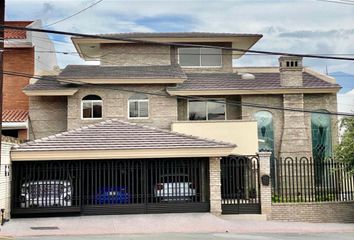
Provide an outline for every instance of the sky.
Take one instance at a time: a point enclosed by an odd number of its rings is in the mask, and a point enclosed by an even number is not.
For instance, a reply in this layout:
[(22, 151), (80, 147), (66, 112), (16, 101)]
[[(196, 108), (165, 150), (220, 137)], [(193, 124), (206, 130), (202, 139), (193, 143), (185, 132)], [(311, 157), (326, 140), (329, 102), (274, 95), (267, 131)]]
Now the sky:
[[(354, 4), (344, 4), (315, 0), (188, 0), (105, 0), (88, 10), (69, 19), (49, 27), (49, 29), (93, 34), (102, 33), (131, 32), (152, 32), (195, 31), (218, 32), (247, 33), (261, 33), (264, 37), (251, 49), (258, 50), (313, 54), (352, 54), (343, 56), (354, 58)], [(66, 17), (92, 4), (98, 0), (54, 0), (6, 0), (6, 20), (18, 20), (41, 19), (44, 26)], [(344, 98), (347, 106), (352, 105), (347, 111), (354, 111), (354, 94), (350, 95), (351, 89), (354, 89), (354, 61), (304, 59), (304, 65), (323, 73), (350, 74), (345, 85), (350, 85), (348, 91), (338, 96), (350, 94)], [(277, 66), (277, 56), (245, 56), (234, 62), (234, 66)], [(75, 51), (69, 36), (51, 35), (57, 51)], [(84, 63), (76, 54), (69, 55), (57, 54), (59, 66), (64, 67), (68, 64), (80, 64)]]

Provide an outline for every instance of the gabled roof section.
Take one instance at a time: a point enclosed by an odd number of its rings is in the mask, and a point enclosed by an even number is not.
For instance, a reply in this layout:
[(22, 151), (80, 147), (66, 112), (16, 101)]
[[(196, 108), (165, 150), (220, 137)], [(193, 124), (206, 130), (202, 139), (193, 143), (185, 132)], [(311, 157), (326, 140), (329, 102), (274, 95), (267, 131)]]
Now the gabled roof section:
[(23, 90), (24, 93), (28, 96), (68, 96), (72, 95), (78, 91), (77, 85), (71, 84), (64, 84), (58, 81), (57, 76), (53, 76), (51, 75), (49, 76), (42, 76), (38, 79), (33, 79), (36, 81), (35, 82), (26, 86)]
[[(118, 120), (108, 120), (103, 122), (87, 126), (77, 129), (18, 145), (13, 150), (12, 154), (13, 160), (26, 159), (33, 157), (38, 160), (50, 160), (62, 155), (62, 158), (74, 159), (77, 153), (82, 154), (78, 157), (82, 159), (93, 158), (144, 158), (157, 157), (160, 153), (162, 157), (178, 157), (183, 156), (187, 157), (192, 154), (190, 157), (200, 156), (219, 155), (229, 154), (236, 146), (232, 144), (210, 140), (154, 128), (139, 125), (125, 122)], [(99, 152), (104, 155), (94, 155)], [(109, 156), (103, 154), (114, 154)]]
[(180, 66), (174, 65), (148, 66), (113, 66), (91, 65), (69, 65), (59, 74), (58, 78), (60, 81), (69, 82), (78, 81), (83, 83), (106, 84), (138, 84), (181, 83), (186, 80), (186, 76)]
[[(102, 34), (97, 35), (107, 38), (106, 39), (92, 38), (72, 37), (72, 40), (78, 52), (83, 59), (88, 60), (97, 60), (100, 58), (93, 58), (88, 56), (95, 56), (99, 52), (100, 44), (111, 43), (120, 43), (127, 44), (135, 42), (131, 40), (147, 41), (161, 43), (195, 43), (208, 45), (208, 43), (232, 43), (232, 47), (246, 50), (252, 47), (263, 35), (261, 34), (233, 33), (198, 32), (133, 32), (131, 33), (124, 33)], [(238, 58), (242, 56), (245, 52), (236, 52), (235, 50), (233, 57)]]
[(331, 83), (307, 72), (303, 72), (303, 87), (282, 87), (280, 83), (280, 72), (253, 72), (254, 79), (243, 79), (242, 74), (234, 73), (187, 73), (187, 79), (184, 83), (177, 86), (169, 88), (168, 91), (171, 95), (199, 95), (204, 94), (217, 95), (247, 94), (265, 94), (293, 92), (301, 93), (322, 92), (337, 92), (341, 87), (337, 84)]

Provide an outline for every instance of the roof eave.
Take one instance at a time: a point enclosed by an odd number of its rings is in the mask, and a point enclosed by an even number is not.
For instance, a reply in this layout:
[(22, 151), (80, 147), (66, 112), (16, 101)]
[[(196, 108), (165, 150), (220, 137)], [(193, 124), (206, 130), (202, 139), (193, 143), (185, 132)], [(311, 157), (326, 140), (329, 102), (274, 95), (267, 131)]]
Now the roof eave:
[(27, 150), (17, 150), (15, 149), (11, 151), (11, 161), (36, 161), (59, 160), (74, 160), (91, 159), (89, 160), (98, 159), (140, 159), (163, 158), (172, 158), (205, 157), (221, 157), (230, 155), (235, 146), (231, 145), (230, 146), (220, 147), (205, 147), (177, 148), (161, 149), (157, 148), (153, 149), (137, 149), (115, 150), (109, 150), (105, 149), (101, 150), (40, 150), (33, 151)]
[(28, 96), (71, 96), (75, 94), (78, 90), (79, 89), (60, 89), (52, 90), (45, 89), (41, 90), (23, 90), (23, 93)]
[(339, 87), (321, 88), (285, 88), (263, 89), (212, 89), (207, 90), (199, 89), (195, 90), (187, 89), (179, 89), (181, 90), (176, 89), (168, 88), (167, 93), (172, 96), (185, 96), (192, 95), (190, 96), (207, 95), (213, 96), (218, 95), (245, 95), (274, 94), (278, 94), (301, 93), (336, 93), (342, 88), (338, 86)]

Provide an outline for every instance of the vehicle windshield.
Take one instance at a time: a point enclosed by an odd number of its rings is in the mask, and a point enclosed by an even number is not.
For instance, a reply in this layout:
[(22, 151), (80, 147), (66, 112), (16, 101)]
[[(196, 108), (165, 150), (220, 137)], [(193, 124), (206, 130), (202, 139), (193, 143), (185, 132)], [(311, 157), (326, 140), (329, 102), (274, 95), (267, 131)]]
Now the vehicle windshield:
[(175, 176), (170, 175), (168, 176), (162, 176), (161, 178), (161, 182), (165, 183), (176, 182), (189, 182), (189, 177), (186, 175), (173, 175)]

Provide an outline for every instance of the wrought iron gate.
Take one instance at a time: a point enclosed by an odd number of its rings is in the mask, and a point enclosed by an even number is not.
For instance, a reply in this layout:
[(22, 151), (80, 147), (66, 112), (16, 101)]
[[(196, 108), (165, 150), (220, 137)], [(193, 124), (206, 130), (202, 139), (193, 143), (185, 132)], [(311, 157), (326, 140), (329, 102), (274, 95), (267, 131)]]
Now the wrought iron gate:
[(221, 182), (222, 204), (222, 214), (257, 214), (261, 213), (260, 198), (259, 164), (258, 157), (256, 156), (230, 156), (221, 159)]
[(13, 188), (12, 211), (13, 215), (59, 213), (77, 213), (90, 215), (97, 214), (159, 213), (174, 212), (209, 212), (208, 176), (208, 161), (204, 158), (195, 158), (191, 159), (165, 159), (111, 160), (27, 162), (13, 162)]

